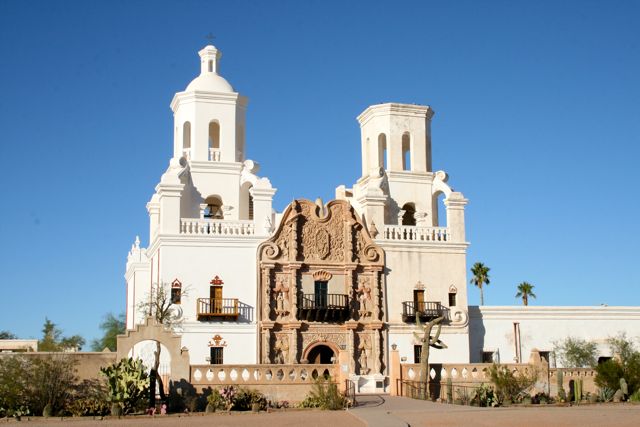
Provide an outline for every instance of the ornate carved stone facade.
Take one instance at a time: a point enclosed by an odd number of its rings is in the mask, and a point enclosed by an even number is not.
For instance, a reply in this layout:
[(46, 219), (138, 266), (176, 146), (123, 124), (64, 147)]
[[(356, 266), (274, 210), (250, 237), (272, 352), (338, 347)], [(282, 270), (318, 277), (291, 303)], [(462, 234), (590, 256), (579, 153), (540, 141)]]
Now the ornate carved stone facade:
[(258, 248), (260, 302), (260, 360), (264, 363), (306, 363), (321, 346), (325, 352), (333, 352), (332, 361), (347, 361), (351, 373), (370, 374), (381, 373), (384, 367), (384, 339), (381, 277), (384, 259), (383, 251), (373, 242), (367, 230), (349, 202), (341, 200), (334, 200), (325, 205), (307, 200), (294, 200), (286, 210), (275, 235)]

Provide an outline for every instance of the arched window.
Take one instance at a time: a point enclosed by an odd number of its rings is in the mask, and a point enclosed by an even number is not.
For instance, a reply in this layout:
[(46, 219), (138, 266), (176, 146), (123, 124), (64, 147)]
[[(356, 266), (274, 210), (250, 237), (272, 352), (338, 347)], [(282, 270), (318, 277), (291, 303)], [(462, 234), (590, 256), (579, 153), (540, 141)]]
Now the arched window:
[(186, 121), (183, 125), (183, 149), (187, 149), (191, 148), (191, 127), (190, 122)]
[(404, 171), (411, 171), (411, 155), (410, 138), (410, 134), (406, 131), (402, 136), (402, 163)]
[(181, 282), (177, 279), (176, 279), (172, 282), (171, 287), (171, 302), (174, 304), (181, 304), (181, 291), (182, 286)]
[(382, 132), (378, 137), (378, 152), (379, 164), (378, 166), (386, 170), (387, 168), (387, 146), (386, 135)]
[(220, 124), (216, 121), (212, 121), (209, 123), (209, 127), (208, 140), (209, 148), (218, 149), (220, 148)]
[(437, 227), (438, 226), (444, 227), (446, 224), (446, 208), (444, 204), (445, 194), (442, 192), (436, 192), (432, 197), (432, 225)]
[(214, 61), (210, 60), (208, 62), (208, 72), (213, 72), (213, 62)]
[(211, 219), (223, 219), (222, 202), (219, 196), (210, 196), (205, 199), (207, 206), (205, 209), (204, 217)]
[(414, 226), (416, 225), (415, 214), (415, 207), (414, 203), (406, 203), (401, 209), (405, 211), (404, 212), (402, 219), (402, 225)]
[(248, 214), (248, 218), (249, 220), (253, 220), (254, 218), (254, 202), (253, 197), (250, 193), (249, 196)]

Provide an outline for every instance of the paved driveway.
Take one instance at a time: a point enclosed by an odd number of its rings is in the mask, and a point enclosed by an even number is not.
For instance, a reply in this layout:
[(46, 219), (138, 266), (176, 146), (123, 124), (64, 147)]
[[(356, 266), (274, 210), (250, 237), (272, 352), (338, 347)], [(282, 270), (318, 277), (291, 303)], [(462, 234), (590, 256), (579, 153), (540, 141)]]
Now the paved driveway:
[(615, 404), (587, 405), (568, 407), (545, 406), (494, 408), (483, 408), (435, 403), (399, 397), (381, 396), (361, 396), (358, 401), (363, 404), (350, 412), (372, 427), (428, 426), (449, 427), (459, 426), (498, 427), (526, 426), (537, 427), (543, 426), (566, 427), (572, 426), (591, 427), (640, 427), (640, 405), (628, 404)]

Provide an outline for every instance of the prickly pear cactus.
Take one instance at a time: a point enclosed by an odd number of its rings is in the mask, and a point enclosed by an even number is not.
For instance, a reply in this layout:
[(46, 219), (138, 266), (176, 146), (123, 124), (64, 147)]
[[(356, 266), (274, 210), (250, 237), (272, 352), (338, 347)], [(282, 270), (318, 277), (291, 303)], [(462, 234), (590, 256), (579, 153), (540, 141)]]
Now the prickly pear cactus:
[(108, 400), (113, 404), (112, 407), (120, 406), (125, 414), (131, 411), (136, 405), (138, 401), (146, 395), (149, 388), (149, 379), (141, 360), (129, 358), (123, 359), (109, 366), (100, 369), (101, 373), (107, 377), (107, 383), (109, 391)]

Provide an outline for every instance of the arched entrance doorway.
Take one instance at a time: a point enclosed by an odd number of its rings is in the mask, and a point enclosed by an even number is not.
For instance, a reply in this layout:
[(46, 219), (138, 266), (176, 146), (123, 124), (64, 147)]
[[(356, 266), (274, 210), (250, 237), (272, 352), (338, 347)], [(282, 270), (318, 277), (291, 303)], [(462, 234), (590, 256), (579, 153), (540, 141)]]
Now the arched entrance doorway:
[(306, 360), (311, 364), (330, 364), (334, 363), (337, 359), (337, 355), (333, 348), (326, 344), (316, 344), (308, 348), (307, 353)]

